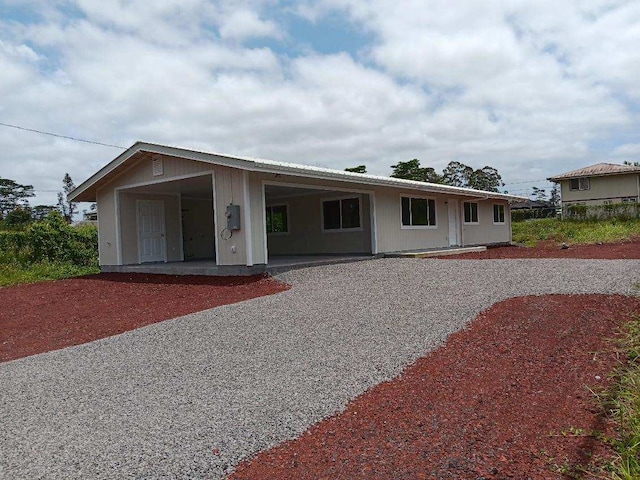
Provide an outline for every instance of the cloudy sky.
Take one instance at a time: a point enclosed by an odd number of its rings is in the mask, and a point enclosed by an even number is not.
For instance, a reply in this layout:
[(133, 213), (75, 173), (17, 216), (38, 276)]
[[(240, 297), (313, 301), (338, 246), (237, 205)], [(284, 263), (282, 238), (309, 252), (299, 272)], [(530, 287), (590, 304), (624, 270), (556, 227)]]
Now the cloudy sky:
[[(126, 147), (139, 140), (212, 151), (337, 168), (366, 164), (370, 173), (389, 175), (393, 163), (416, 158), (440, 171), (452, 159), (479, 168), (488, 165), (498, 168), (510, 193), (527, 194), (533, 186), (550, 188), (545, 177), (600, 161), (640, 160), (640, 1), (563, 0), (499, 1), (391, 0), (233, 0), (0, 0), (0, 123)], [(66, 171), (78, 184), (120, 153), (120, 149), (83, 143), (0, 126), (0, 176), (35, 186), (38, 196), (34, 203), (53, 203)]]

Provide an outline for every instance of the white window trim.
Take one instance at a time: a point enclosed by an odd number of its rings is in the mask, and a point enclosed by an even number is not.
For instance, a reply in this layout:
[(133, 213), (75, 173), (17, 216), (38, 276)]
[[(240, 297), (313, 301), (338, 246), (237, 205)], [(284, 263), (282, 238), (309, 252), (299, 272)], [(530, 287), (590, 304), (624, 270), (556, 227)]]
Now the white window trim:
[[(572, 191), (585, 191), (590, 190), (590, 183), (591, 177), (576, 177), (578, 178), (569, 179), (569, 190)], [(589, 184), (587, 188), (581, 188), (581, 181), (583, 180), (587, 180)], [(572, 180), (577, 180), (578, 182), (578, 188), (572, 188), (571, 185)]]
[[(417, 195), (407, 194), (400, 194), (400, 206), (399, 204), (400, 212), (400, 230), (436, 230), (438, 227), (439, 221), (438, 217), (437, 198), (428, 196)], [(436, 221), (435, 225), (404, 225), (402, 222), (402, 198), (410, 198), (408, 199), (416, 198), (429, 200), (433, 200), (435, 203), (435, 217)], [(411, 209), (410, 214), (411, 216)]]
[[(362, 195), (359, 194), (355, 195), (345, 195), (334, 197), (321, 198), (320, 206), (321, 214), (321, 229), (322, 233), (339, 233), (358, 232), (363, 231), (363, 224), (362, 211), (363, 207), (362, 202)], [(359, 227), (349, 228), (329, 229), (324, 228), (325, 221), (324, 220), (324, 209), (323, 204), (326, 202), (339, 200), (340, 210), (340, 220), (342, 224), (342, 204), (341, 200), (352, 199), (357, 197), (359, 204)]]
[[(479, 225), (480, 223), (480, 207), (479, 202), (466, 201), (462, 201), (462, 220), (464, 225)], [(465, 204), (467, 203), (474, 204), (474, 202), (477, 206), (477, 214), (478, 220), (474, 222), (472, 221), (467, 222), (465, 218)]]
[(289, 203), (285, 202), (276, 203), (270, 204), (265, 207), (265, 229), (267, 229), (266, 218), (266, 209), (276, 207), (280, 207), (284, 206), (286, 208), (287, 230), (286, 232), (268, 232), (267, 230), (267, 235), (272, 236), (284, 236), (290, 234), (290, 216), (289, 211), (290, 213)]
[[(505, 225), (506, 223), (506, 209), (504, 204), (493, 204), (492, 210), (492, 215), (494, 220), (493, 223), (495, 225)], [(501, 223), (500, 221), (496, 222), (495, 219), (495, 208), (496, 206), (500, 207), (501, 206), (503, 210), (503, 217), (504, 219)]]

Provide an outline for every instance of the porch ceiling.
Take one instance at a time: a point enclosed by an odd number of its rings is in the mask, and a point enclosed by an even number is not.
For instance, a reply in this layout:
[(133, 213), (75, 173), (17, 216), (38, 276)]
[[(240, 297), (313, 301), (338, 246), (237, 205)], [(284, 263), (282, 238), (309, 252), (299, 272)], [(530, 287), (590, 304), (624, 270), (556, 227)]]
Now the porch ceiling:
[(169, 181), (145, 186), (130, 188), (125, 190), (126, 192), (137, 193), (142, 193), (160, 195), (164, 194), (181, 195), (197, 198), (212, 199), (212, 176), (210, 174), (186, 179)]

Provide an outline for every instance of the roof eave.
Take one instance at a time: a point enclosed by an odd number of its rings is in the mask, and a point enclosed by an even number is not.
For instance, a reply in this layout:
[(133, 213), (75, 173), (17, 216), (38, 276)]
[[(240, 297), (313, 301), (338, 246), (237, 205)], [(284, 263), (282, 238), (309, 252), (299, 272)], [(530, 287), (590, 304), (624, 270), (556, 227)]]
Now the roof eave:
[[(383, 186), (454, 195), (463, 197), (485, 199), (491, 198), (509, 201), (526, 199), (527, 198), (512, 195), (424, 182), (349, 172), (336, 171), (311, 167), (297, 166), (293, 164), (284, 164), (222, 154), (202, 152), (138, 141), (67, 195), (71, 201), (95, 201), (96, 185), (105, 177), (114, 171), (137, 153), (142, 151), (152, 153), (162, 154), (215, 164), (229, 166), (249, 171), (299, 176), (350, 183), (357, 183), (375, 186)], [(213, 160), (217, 157), (225, 159), (224, 162)]]
[(259, 172), (310, 177), (320, 179), (362, 184), (374, 186), (383, 186), (413, 190), (418, 190), (436, 193), (446, 193), (454, 195), (478, 198), (484, 198), (488, 195), (493, 198), (503, 198), (507, 200), (519, 198), (525, 198), (496, 192), (491, 192), (431, 183), (414, 181), (389, 177), (367, 176), (360, 174), (352, 174), (355, 176), (344, 176), (341, 172), (334, 174), (326, 172), (316, 173), (301, 169), (282, 167), (271, 167), (263, 165), (257, 168), (248, 168), (248, 170)]
[(613, 172), (599, 173), (584, 173), (579, 175), (563, 176), (550, 177), (546, 180), (557, 183), (561, 181), (566, 180), (581, 178), (590, 177), (599, 177), (621, 175), (636, 174), (640, 174), (640, 170), (632, 170), (628, 171)]

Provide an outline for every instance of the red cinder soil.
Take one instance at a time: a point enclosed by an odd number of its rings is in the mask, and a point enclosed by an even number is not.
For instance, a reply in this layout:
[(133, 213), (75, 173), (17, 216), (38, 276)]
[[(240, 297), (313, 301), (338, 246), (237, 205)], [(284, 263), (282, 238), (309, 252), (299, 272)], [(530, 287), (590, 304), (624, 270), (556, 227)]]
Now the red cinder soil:
[(106, 273), (97, 275), (10, 287), (0, 289), (0, 362), (75, 345), (114, 335), (154, 323), (210, 308), (287, 290), (289, 286), (264, 276), (236, 277), (180, 276), (163, 275)]
[(608, 384), (608, 374), (616, 363), (613, 343), (604, 339), (614, 336), (618, 325), (640, 311), (640, 299), (620, 296), (589, 295), (551, 296), (514, 298), (497, 304), (483, 313), (466, 329), (451, 336), (445, 345), (410, 366), (398, 379), (378, 385), (349, 404), (345, 411), (314, 426), (299, 438), (259, 454), (252, 460), (240, 465), (230, 479), (253, 479), (563, 479), (560, 467), (588, 462), (590, 458), (609, 454), (604, 444), (580, 432), (611, 431), (587, 386), (598, 388)]
[(569, 245), (569, 249), (563, 249), (553, 242), (542, 242), (535, 247), (510, 246), (490, 248), (483, 252), (474, 252), (465, 254), (437, 257), (444, 259), (493, 259), (516, 258), (569, 258), (592, 259), (640, 259), (640, 241), (618, 243)]

